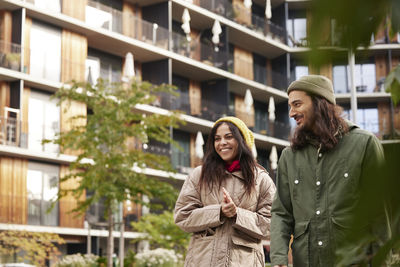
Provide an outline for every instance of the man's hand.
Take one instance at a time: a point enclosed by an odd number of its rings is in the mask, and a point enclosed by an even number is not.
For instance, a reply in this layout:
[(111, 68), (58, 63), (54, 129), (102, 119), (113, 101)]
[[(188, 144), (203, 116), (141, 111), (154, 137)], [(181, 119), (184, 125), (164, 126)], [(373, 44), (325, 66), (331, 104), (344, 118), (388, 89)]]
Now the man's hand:
[(228, 193), (224, 187), (222, 187), (224, 199), (223, 203), (221, 204), (221, 208), (222, 212), (226, 217), (231, 218), (235, 216), (236, 216), (237, 211), (236, 210), (236, 206), (230, 196), (229, 191)]

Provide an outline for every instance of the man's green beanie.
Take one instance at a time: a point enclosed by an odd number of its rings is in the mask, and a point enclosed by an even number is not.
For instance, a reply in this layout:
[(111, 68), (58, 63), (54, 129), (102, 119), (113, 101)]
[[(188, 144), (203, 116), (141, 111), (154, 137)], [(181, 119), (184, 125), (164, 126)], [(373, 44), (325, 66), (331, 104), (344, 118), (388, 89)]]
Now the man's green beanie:
[(329, 79), (324, 76), (320, 75), (308, 75), (304, 76), (290, 84), (287, 90), (288, 95), (292, 90), (298, 90), (323, 97), (331, 103), (336, 104), (332, 83)]

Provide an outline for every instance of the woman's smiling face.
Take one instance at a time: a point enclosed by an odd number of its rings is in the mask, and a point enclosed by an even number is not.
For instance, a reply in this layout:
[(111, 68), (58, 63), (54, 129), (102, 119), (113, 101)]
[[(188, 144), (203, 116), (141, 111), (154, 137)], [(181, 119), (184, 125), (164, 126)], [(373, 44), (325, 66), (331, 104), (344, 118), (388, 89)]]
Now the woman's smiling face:
[(236, 158), (237, 160), (238, 148), (238, 142), (233, 135), (227, 123), (222, 123), (217, 129), (214, 138), (214, 147), (217, 153), (226, 163), (231, 164)]

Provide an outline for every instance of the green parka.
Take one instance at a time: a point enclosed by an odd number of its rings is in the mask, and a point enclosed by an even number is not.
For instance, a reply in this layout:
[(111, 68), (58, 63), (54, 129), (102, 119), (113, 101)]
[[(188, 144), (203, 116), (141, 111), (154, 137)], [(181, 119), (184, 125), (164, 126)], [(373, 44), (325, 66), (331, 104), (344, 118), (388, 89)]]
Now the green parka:
[(349, 225), (349, 216), (354, 208), (360, 196), (359, 188), (366, 176), (364, 172), (366, 166), (372, 166), (383, 161), (383, 149), (378, 139), (372, 134), (357, 127), (349, 122), (349, 132), (343, 136), (334, 149), (322, 153), (317, 146), (310, 145), (300, 150), (294, 151), (290, 148), (285, 148), (280, 157), (277, 174), (277, 192), (272, 208), (271, 237), (271, 255), (272, 265), (288, 265), (288, 247), (291, 236), (293, 234), (292, 253), (294, 267), (311, 266), (334, 266), (336, 245), (343, 237), (344, 231)]

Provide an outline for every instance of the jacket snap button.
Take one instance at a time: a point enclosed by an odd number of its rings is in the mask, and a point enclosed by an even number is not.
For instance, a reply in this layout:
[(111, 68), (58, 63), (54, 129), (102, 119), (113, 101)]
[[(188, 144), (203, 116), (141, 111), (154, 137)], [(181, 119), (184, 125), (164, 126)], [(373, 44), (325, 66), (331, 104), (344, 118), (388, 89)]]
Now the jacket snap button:
[(298, 182), (300, 181), (296, 179), (294, 182), (296, 184), (300, 183)]
[(345, 173), (344, 176), (345, 177), (347, 178), (349, 176), (348, 173)]

